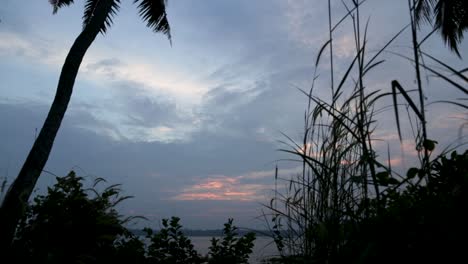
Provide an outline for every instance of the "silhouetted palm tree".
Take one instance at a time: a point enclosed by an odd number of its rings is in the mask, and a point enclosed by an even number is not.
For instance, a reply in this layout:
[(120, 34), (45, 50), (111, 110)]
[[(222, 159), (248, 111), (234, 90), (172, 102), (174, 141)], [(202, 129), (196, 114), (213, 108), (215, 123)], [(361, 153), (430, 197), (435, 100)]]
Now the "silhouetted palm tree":
[(424, 20), (430, 23), (434, 22), (433, 26), (440, 32), (444, 40), (452, 50), (459, 56), (458, 44), (463, 40), (463, 32), (468, 29), (468, 0), (415, 0), (415, 15), (416, 21), (419, 25)]
[[(42, 128), (18, 176), (10, 187), (4, 199), (0, 212), (0, 251), (9, 249), (19, 219), (23, 216), (29, 198), (40, 175), (47, 161), (57, 134), (71, 97), (76, 76), (85, 53), (99, 33), (104, 33), (112, 24), (112, 19), (119, 9), (120, 0), (85, 0), (85, 4), (83, 20), (83, 29), (71, 47), (62, 68), (54, 100)], [(133, 0), (138, 6), (140, 16), (154, 32), (161, 32), (170, 38), (170, 29), (165, 9), (168, 0)], [(74, 0), (49, 0), (53, 7), (53, 12), (56, 13), (59, 8), (72, 4)]]

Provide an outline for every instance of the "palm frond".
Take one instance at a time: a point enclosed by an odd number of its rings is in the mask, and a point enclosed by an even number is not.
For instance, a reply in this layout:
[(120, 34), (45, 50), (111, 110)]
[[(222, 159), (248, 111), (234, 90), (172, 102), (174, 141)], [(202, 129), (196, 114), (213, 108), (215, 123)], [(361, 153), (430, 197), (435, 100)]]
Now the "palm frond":
[(74, 0), (49, 0), (49, 2), (53, 7), (53, 14), (57, 13), (58, 9), (64, 6), (69, 6), (67, 5), (73, 4)]
[(166, 35), (171, 42), (170, 26), (168, 21), (166, 12), (165, 7), (166, 9), (167, 0), (134, 0), (134, 3), (138, 3), (139, 14), (143, 20), (147, 22), (147, 26), (155, 32), (161, 32)]
[[(96, 9), (100, 1), (101, 0), (88, 0), (85, 2), (85, 6), (83, 18), (83, 28), (85, 28), (90, 22), (92, 18), (95, 14)], [(107, 29), (111, 26), (113, 22), (113, 18), (119, 9), (120, 5), (120, 0), (113, 0), (111, 5), (111, 9), (110, 10), (106, 16), (105, 22), (101, 25), (100, 31), (102, 34), (106, 33)]]
[(450, 0), (439, 0), (437, 4), (434, 9), (435, 17), (435, 27), (438, 28), (444, 40), (449, 47), (460, 57), (460, 54), (458, 49), (458, 45), (463, 38), (463, 32), (468, 29), (468, 2), (465, 0)]
[(415, 15), (415, 21), (419, 26), (422, 21), (424, 21), (430, 23), (431, 23), (433, 17), (433, 11), (436, 4), (436, 0), (418, 0), (415, 5), (414, 7)]
[(440, 32), (445, 42), (450, 48), (454, 52), (459, 56), (460, 56), (458, 45), (463, 38), (464, 31), (468, 30), (468, 1), (464, 0), (417, 0), (415, 4), (412, 8), (414, 9), (415, 21), (418, 26), (424, 21), (431, 23), (434, 22), (434, 28)]

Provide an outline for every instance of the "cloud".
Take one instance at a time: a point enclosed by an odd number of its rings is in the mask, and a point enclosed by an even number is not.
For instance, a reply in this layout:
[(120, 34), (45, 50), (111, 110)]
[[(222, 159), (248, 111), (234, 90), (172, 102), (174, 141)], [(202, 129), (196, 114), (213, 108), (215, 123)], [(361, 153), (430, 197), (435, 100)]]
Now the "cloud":
[[(201, 77), (194, 74), (176, 70), (157, 61), (149, 61), (144, 58), (129, 57), (126, 53), (119, 57), (109, 56), (109, 51), (98, 43), (93, 45), (82, 64), (79, 79), (87, 81), (97, 88), (95, 93), (106, 94), (107, 99), (96, 102), (99, 107), (92, 114), (96, 120), (106, 120), (119, 130), (113, 131), (102, 127), (94, 128), (86, 127), (92, 131), (107, 134), (118, 140), (127, 139), (144, 142), (158, 141), (163, 142), (190, 141), (194, 134), (203, 131), (225, 133), (231, 136), (253, 137), (257, 140), (274, 142), (278, 130), (290, 126), (279, 120), (288, 113), (279, 113), (281, 108), (294, 100), (287, 91), (295, 90), (286, 80), (271, 82), (274, 74), (289, 66), (284, 64), (287, 58), (303, 57), (297, 52), (289, 52), (285, 55), (277, 51), (289, 46), (286, 41), (280, 42), (271, 38), (275, 31), (282, 32), (274, 25), (283, 23), (277, 16), (280, 11), (276, 2), (270, 4), (245, 2), (237, 4), (214, 2), (215, 8), (207, 8), (193, 5), (194, 12), (206, 15), (205, 26), (215, 32), (232, 32), (223, 39), (235, 39), (236, 52), (231, 54), (227, 64), (225, 59), (218, 60), (222, 66), (214, 70), (211, 75)], [(26, 36), (10, 32), (32, 51), (21, 56), (37, 63), (43, 63), (55, 69), (60, 68), (67, 51), (65, 47), (35, 41), (39, 38), (33, 35)], [(220, 9), (229, 10), (234, 8), (244, 17), (240, 23), (237, 15), (227, 16), (218, 14)], [(53, 52), (57, 54), (57, 59), (46, 62), (43, 55), (39, 54), (40, 49), (49, 54)], [(276, 18), (272, 20), (258, 19), (258, 10), (263, 10), (266, 17)], [(271, 96), (278, 96), (273, 103), (267, 103)], [(19, 49), (22, 47), (13, 45), (7, 49)], [(190, 19), (195, 14), (191, 13), (186, 19)], [(207, 69), (196, 68), (202, 72)], [(241, 109), (240, 114), (233, 114)], [(178, 27), (176, 19), (174, 27)], [(251, 41), (254, 36), (257, 41)]]
[(350, 34), (344, 34), (335, 39), (333, 43), (336, 54), (339, 58), (348, 58), (353, 57), (356, 53), (356, 46), (354, 38), (355, 37)]
[[(232, 64), (220, 68), (212, 74), (198, 80), (180, 73), (169, 71), (158, 65), (123, 57), (109, 57), (93, 49), (87, 55), (82, 65), (79, 77), (92, 83), (98, 90), (89, 92), (102, 94), (95, 104), (97, 108), (93, 113), (94, 118), (112, 123), (118, 132), (107, 129), (86, 127), (95, 132), (109, 135), (116, 140), (127, 139), (146, 142), (155, 141), (167, 142), (181, 140), (189, 140), (195, 132), (203, 130), (214, 131), (220, 129), (232, 135), (244, 134), (245, 128), (251, 125), (255, 115), (266, 121), (278, 120), (283, 116), (274, 113), (277, 105), (267, 102), (272, 91), (284, 91), (275, 100), (284, 105), (288, 104), (290, 96), (285, 88), (289, 84), (275, 80), (275, 87), (268, 87), (274, 75), (258, 76), (262, 69), (255, 70), (253, 59), (241, 59), (242, 63)], [(33, 44), (38, 37), (27, 38), (19, 34), (2, 32), (9, 35), (1, 40), (12, 38), (15, 41), (6, 42), (0, 48), (0, 53), (10, 53), (16, 50), (19, 57), (56, 69), (61, 67), (61, 61), (65, 57), (66, 49), (40, 42)], [(274, 136), (272, 124), (256, 124), (245, 134), (254, 136), (261, 140), (272, 140)], [(238, 118), (228, 120), (224, 119), (239, 109), (244, 109)], [(264, 112), (261, 117), (257, 115), (258, 111)]]
[[(96, 132), (89, 128), (99, 127), (103, 130), (120, 131), (110, 123), (103, 122), (79, 107), (75, 107), (69, 110), (56, 139), (48, 168), (58, 174), (65, 173), (73, 166), (77, 165), (103, 177), (110, 177), (118, 181), (123, 180), (126, 185), (134, 186), (135, 182), (140, 182), (135, 190), (156, 186), (161, 190), (167, 191), (172, 195), (185, 185), (188, 179), (195, 178), (194, 174), (202, 178), (212, 175), (245, 175), (247, 170), (256, 171), (258, 167), (273, 161), (277, 159), (274, 145), (267, 142), (257, 142), (253, 139), (243, 139), (227, 137), (210, 133), (195, 133), (193, 141), (185, 142), (143, 142), (124, 139), (116, 141), (107, 135)], [(2, 140), (0, 149), (3, 157), (0, 161), (6, 168), (9, 157), (19, 166), (26, 155), (34, 139), (35, 130), (40, 128), (49, 106), (27, 102), (22, 104), (0, 104), (1, 113), (0, 118), (1, 123), (10, 125), (0, 132)], [(16, 165), (9, 169), (14, 175)], [(163, 132), (168, 133), (167, 128), (162, 128)], [(153, 177), (158, 174), (158, 178)]]
[(226, 200), (249, 201), (256, 200), (264, 198), (263, 193), (268, 186), (261, 184), (240, 184), (240, 176), (236, 177), (220, 176), (212, 176), (210, 177), (201, 179), (199, 182), (191, 186), (184, 188), (181, 193), (172, 198), (175, 200)]
[[(287, 0), (284, 4), (284, 15), (286, 22), (286, 27), (285, 31), (298, 43), (308, 48), (316, 46), (318, 42), (322, 40), (325, 34), (316, 34), (323, 28), (318, 25), (323, 25), (323, 22), (317, 25), (318, 11), (319, 9), (309, 4), (309, 1), (305, 0)], [(313, 27), (310, 25), (316, 25)]]
[[(121, 130), (115, 127), (112, 122), (103, 122), (90, 114), (86, 105), (75, 104), (68, 112), (55, 141), (54, 146), (45, 169), (59, 175), (65, 175), (73, 168), (90, 183), (97, 177), (104, 177), (109, 184), (120, 183), (126, 195), (132, 195), (136, 198), (127, 200), (121, 212), (126, 213), (125, 208), (129, 208), (142, 215), (154, 215), (149, 219), (156, 219), (177, 215), (188, 221), (190, 225), (207, 228), (209, 223), (220, 225), (230, 216), (236, 216), (236, 221), (244, 225), (257, 215), (256, 211), (259, 207), (259, 201), (264, 201), (261, 193), (270, 190), (274, 177), (274, 172), (272, 162), (278, 159), (278, 153), (270, 142), (258, 142), (253, 139), (245, 138), (241, 139), (212, 133), (195, 133), (192, 141), (152, 142), (135, 141), (124, 138), (117, 141), (106, 135), (89, 128), (98, 128), (116, 133)], [(9, 183), (19, 170), (34, 140), (36, 128), (40, 128), (49, 106), (30, 102), (9, 104), (2, 101), (0, 105), (0, 123), (9, 125), (0, 131), (0, 157), (0, 173), (9, 177)], [(222, 196), (214, 197), (209, 200), (183, 200), (169, 199), (182, 194), (189, 194), (190, 186), (200, 185), (206, 188), (210, 181), (225, 184), (213, 194)], [(36, 189), (39, 193), (55, 182), (53, 176), (44, 174), (40, 179)], [(221, 213), (222, 210), (236, 212), (235, 214)], [(201, 188), (194, 193), (204, 193)], [(199, 216), (200, 212), (205, 212), (206, 216)], [(217, 202), (214, 198), (226, 200)]]
[(59, 65), (65, 56), (66, 53), (61, 49), (57, 49), (54, 44), (40, 38), (34, 38), (34, 40), (25, 37), (20, 34), (15, 33), (6, 31), (0, 31), (0, 55), (5, 56), (15, 56), (19, 57), (23, 59), (32, 60), (46, 65), (51, 66)]
[(121, 82), (129, 82), (137, 85), (146, 92), (161, 97), (169, 98), (183, 105), (190, 106), (198, 105), (203, 95), (207, 90), (207, 86), (199, 81), (192, 80), (187, 76), (177, 72), (168, 71), (160, 65), (139, 61), (123, 61), (119, 59), (98, 59), (90, 58), (83, 66), (86, 78), (96, 81)]
[[(80, 76), (92, 81), (101, 86), (103, 82), (111, 83), (115, 81), (139, 83), (140, 88), (155, 95), (168, 97), (184, 104), (193, 105), (199, 103), (203, 94), (207, 91), (206, 85), (199, 81), (193, 80), (183, 74), (165, 69), (163, 65), (136, 60), (129, 58), (118, 59), (106, 56), (106, 52), (100, 52), (95, 49), (87, 54), (81, 66), (81, 72)], [(31, 36), (27, 37), (17, 33), (2, 31), (0, 34), (0, 54), (4, 56), (15, 56), (26, 59), (52, 67), (61, 67), (64, 59), (67, 53), (66, 49), (49, 40), (44, 40), (36, 36)]]
[[(172, 198), (174, 200), (211, 200), (244, 201), (263, 201), (266, 199), (268, 192), (272, 190), (274, 186), (273, 183), (275, 175), (275, 170), (266, 170), (262, 171), (255, 171), (235, 176), (229, 176), (221, 175), (204, 177), (198, 180), (193, 184), (182, 189), (181, 192)], [(288, 169), (280, 169), (277, 174), (287, 177), (294, 173), (298, 172), (300, 168), (292, 168)]]
[[(90, 52), (82, 63), (80, 77), (93, 83), (97, 88), (101, 88), (100, 94), (109, 93), (106, 100), (99, 99), (93, 112), (94, 118), (101, 121), (114, 122), (114, 127), (118, 127), (120, 131), (106, 129), (102, 126), (92, 127), (86, 125), (80, 126), (99, 133), (107, 134), (117, 140), (124, 138), (139, 141), (161, 141), (188, 140), (192, 132), (197, 129), (199, 120), (193, 116), (194, 109), (200, 105), (202, 96), (207, 91), (206, 86), (198, 82), (194, 82), (176, 72), (169, 72), (155, 64), (121, 59), (99, 55), (95, 52)], [(0, 32), (0, 56), (11, 56), (32, 62), (42, 64), (52, 69), (60, 68), (67, 51), (63, 47), (59, 48), (53, 42), (49, 43), (34, 36), (26, 38), (20, 34), (9, 32)]]
[[(250, 80), (249, 86), (246, 86), (242, 89), (228, 85), (215, 87), (207, 93), (200, 111), (205, 120), (202, 124), (202, 129), (208, 131), (219, 133), (235, 137), (248, 138), (254, 138), (258, 141), (275, 142), (282, 138), (280, 131), (295, 137), (302, 124), (302, 117), (304, 109), (307, 103), (307, 98), (295, 87), (302, 87), (310, 76), (309, 67), (297, 67), (291, 69), (259, 76), (254, 79)], [(295, 79), (295, 84), (290, 82)]]
[(403, 158), (393, 158), (389, 160), (390, 164), (393, 168), (397, 166), (399, 167), (403, 165)]

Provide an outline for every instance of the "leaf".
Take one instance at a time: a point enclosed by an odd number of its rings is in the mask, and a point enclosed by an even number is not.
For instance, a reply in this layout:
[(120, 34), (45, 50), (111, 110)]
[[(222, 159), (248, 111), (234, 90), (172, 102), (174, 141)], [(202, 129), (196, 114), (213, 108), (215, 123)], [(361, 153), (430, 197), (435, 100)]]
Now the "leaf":
[(388, 180), (388, 184), (392, 185), (396, 185), (400, 183), (397, 179), (393, 178), (389, 178)]
[(319, 63), (321, 55), (327, 46), (330, 44), (331, 40), (328, 40), (321, 48), (319, 52), (315, 63), (315, 67), (317, 67)]
[(387, 180), (389, 177), (389, 173), (386, 171), (382, 171), (384, 172), (380, 172), (376, 174), (376, 177), (380, 180)]
[(374, 56), (368, 61), (364, 67), (364, 69), (368, 69), (371, 66), (375, 59), (377, 59), (380, 54), (386, 50), (388, 46), (404, 32), (409, 26), (410, 25), (407, 25), (404, 27), (389, 40)]
[(442, 79), (453, 85), (453, 86), (466, 94), (468, 94), (468, 89), (457, 83), (451, 79), (447, 77), (439, 72), (425, 65), (422, 65), (424, 68), (433, 73)]
[(402, 141), (401, 129), (400, 126), (399, 113), (398, 109), (397, 94), (395, 87), (392, 82), (392, 93), (393, 105), (395, 114), (397, 129), (400, 142), (401, 141)]
[(380, 172), (376, 174), (376, 178), (377, 178), (379, 184), (383, 186), (387, 186), (389, 183), (389, 173), (386, 171), (382, 171), (384, 172)]
[(351, 182), (357, 183), (361, 183), (362, 181), (362, 177), (358, 176), (351, 176), (350, 178)]
[(335, 24), (331, 30), (333, 32), (348, 16), (352, 16), (352, 12), (358, 8), (361, 5), (365, 2), (367, 1), (365, 0), (363, 0), (358, 3), (355, 3), (355, 5), (352, 9), (348, 9), (345, 4), (345, 6), (347, 10), (347, 13)]
[(431, 23), (432, 17), (432, 11), (436, 2), (433, 0), (424, 0), (422, 1), (417, 1), (414, 7), (412, 8), (415, 8), (415, 21), (418, 26), (422, 21), (428, 22), (426, 23)]
[(397, 94), (396, 90), (398, 89), (398, 90), (403, 96), (414, 112), (418, 117), (421, 122), (425, 122), (425, 121), (422, 115), (416, 105), (412, 100), (407, 93), (399, 83), (397, 80), (393, 80), (391, 83), (392, 88), (392, 92), (394, 107), (396, 117), (397, 127), (398, 132), (400, 141), (402, 140), (401, 133), (400, 123), (399, 121), (398, 108), (396, 96)]
[[(85, 6), (83, 18), (83, 28), (84, 28), (88, 25), (95, 14), (96, 11), (100, 2), (100, 0), (88, 0), (85, 2)], [(112, 0), (112, 2), (110, 10), (106, 15), (106, 17), (104, 23), (100, 26), (100, 31), (102, 34), (106, 33), (107, 29), (113, 24), (113, 18), (116, 14), (120, 7), (120, 0)]]
[(434, 57), (429, 54), (422, 52), (424, 55), (430, 58), (446, 68), (455, 75), (459, 77), (467, 82), (468, 82), (468, 78), (462, 74), (464, 72), (462, 71), (458, 71), (452, 67), (448, 65), (440, 60)]
[(435, 149), (435, 145), (439, 142), (433, 140), (427, 139), (423, 142), (423, 147), (429, 151), (433, 151)]
[(419, 170), (418, 168), (413, 167), (409, 169), (407, 173), (407, 178), (410, 179), (414, 178), (417, 174), (418, 174)]
[(170, 26), (167, 17), (166, 11), (165, 10), (167, 2), (166, 0), (134, 0), (134, 3), (139, 3), (138, 7), (139, 11), (139, 15), (141, 16), (143, 20), (147, 22), (147, 26), (155, 32), (160, 32), (168, 36), (168, 38), (171, 43), (171, 39)]
[[(468, 25), (466, 22), (466, 8), (466, 0), (464, 1), (438, 1), (434, 8), (434, 14), (435, 20), (434, 27), (438, 28), (445, 42), (451, 49), (454, 52), (461, 58), (460, 53), (458, 49), (458, 45), (463, 38), (463, 31), (467, 29)], [(465, 4), (461, 3), (465, 1)]]
[(339, 97), (338, 96), (339, 92), (343, 86), (347, 78), (353, 67), (355, 63), (359, 58), (359, 57), (363, 51), (363, 49), (360, 49), (355, 56), (353, 60), (348, 67), (347, 71), (345, 73), (342, 78), (334, 95), (333, 96), (334, 99)]
[(56, 14), (59, 8), (63, 7), (64, 6), (68, 6), (72, 4), (73, 4), (74, 0), (49, 0), (49, 2), (53, 7), (53, 14)]
[[(421, 64), (421, 66), (432, 73), (433, 73), (442, 79), (453, 85), (453, 86), (466, 94), (468, 94), (468, 89), (465, 88), (461, 85), (457, 83), (448, 77), (435, 70), (431, 68), (425, 64)], [(415, 62), (414, 59), (409, 58), (409, 57), (399, 54), (395, 53), (392, 54), (394, 54), (401, 57), (406, 59), (412, 62)], [(463, 70), (458, 73), (462, 73), (466, 70)]]
[(385, 62), (385, 60), (381, 60), (368, 66), (366, 65), (365, 71), (364, 69), (362, 76), (363, 75), (367, 75), (365, 74), (373, 68), (384, 62)]
[(455, 105), (459, 107), (464, 108), (467, 110), (468, 110), (468, 105), (467, 105), (460, 103), (452, 101), (446, 100), (440, 100), (432, 102), (432, 104), (435, 103), (445, 103)]

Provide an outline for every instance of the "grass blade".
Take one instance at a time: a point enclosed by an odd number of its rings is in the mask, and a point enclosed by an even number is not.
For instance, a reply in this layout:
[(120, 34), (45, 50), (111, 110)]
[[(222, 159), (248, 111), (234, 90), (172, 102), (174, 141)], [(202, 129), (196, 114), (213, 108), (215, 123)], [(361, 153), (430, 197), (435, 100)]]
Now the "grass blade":
[(321, 56), (326, 47), (331, 43), (331, 40), (328, 40), (321, 48), (319, 52), (315, 63), (315, 67), (317, 67), (319, 63), (320, 59)]

